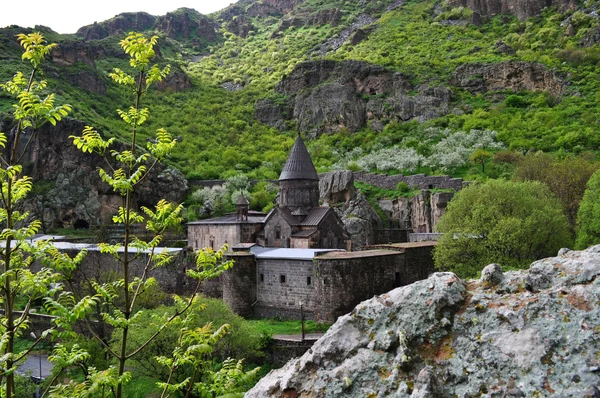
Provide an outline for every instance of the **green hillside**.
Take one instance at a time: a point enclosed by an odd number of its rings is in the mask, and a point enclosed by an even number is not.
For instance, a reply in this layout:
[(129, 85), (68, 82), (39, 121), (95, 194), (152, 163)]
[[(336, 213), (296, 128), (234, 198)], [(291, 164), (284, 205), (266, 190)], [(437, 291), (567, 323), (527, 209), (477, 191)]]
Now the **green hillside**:
[[(505, 148), (524, 152), (534, 150), (577, 154), (586, 151), (597, 151), (600, 139), (596, 131), (600, 98), (597, 94), (598, 46), (590, 40), (599, 24), (591, 5), (562, 12), (546, 8), (540, 16), (523, 21), (507, 14), (483, 19), (479, 27), (472, 22), (472, 10), (433, 1), (410, 1), (390, 11), (386, 11), (393, 1), (363, 2), (359, 0), (334, 1), (306, 0), (285, 16), (244, 16), (251, 26), (244, 38), (225, 30), (241, 16), (225, 19), (226, 10), (209, 17), (221, 26), (218, 39), (211, 42), (178, 37), (170, 38), (162, 31), (147, 33), (160, 35), (161, 62), (169, 63), (187, 74), (192, 87), (178, 91), (167, 88), (150, 96), (147, 105), (153, 113), (144, 133), (149, 138), (156, 127), (163, 126), (183, 141), (170, 161), (189, 177), (206, 179), (226, 177), (241, 173), (253, 178), (276, 178), (291, 146), (297, 127), (296, 120), (287, 120), (282, 132), (260, 122), (254, 117), (254, 104), (263, 97), (283, 103), (287, 97), (274, 91), (276, 84), (302, 61), (320, 59), (366, 61), (406, 75), (412, 85), (447, 86), (453, 92), (448, 114), (424, 122), (385, 120), (379, 129), (366, 126), (354, 132), (345, 130), (319, 135), (308, 144), (319, 171), (346, 166), (393, 172), (414, 171), (464, 173), (463, 166), (420, 163), (413, 167), (403, 163), (380, 165), (376, 157), (386, 156), (385, 148), (426, 158), (436, 154), (435, 145), (458, 132), (494, 131), (492, 151)], [(74, 117), (100, 128), (107, 135), (120, 136), (114, 106), (125, 106), (127, 94), (110, 83), (107, 75), (112, 67), (126, 67), (116, 48), (119, 37), (111, 36), (101, 40), (87, 40), (83, 46), (104, 48), (92, 65), (77, 61), (71, 65), (50, 63), (45, 76), (53, 86), (61, 87), (60, 100), (74, 105)], [(524, 61), (542, 63), (565, 84), (561, 93), (497, 90), (477, 93), (448, 85), (458, 66), (474, 63), (499, 63), (504, 61)], [(0, 30), (0, 80), (5, 81), (21, 66), (13, 35), (24, 30), (13, 27)], [(362, 27), (367, 37), (353, 46), (348, 38), (337, 43), (330, 40), (352, 24), (360, 21), (361, 15), (369, 15), (373, 22)], [(95, 93), (81, 88), (76, 81), (79, 76), (106, 82), (106, 93)], [(47, 32), (47, 37), (63, 46), (73, 46), (83, 41), (79, 38)], [(321, 21), (316, 17), (334, 9), (338, 12), (335, 22)], [(228, 81), (244, 88), (233, 92), (220, 87)], [(9, 98), (0, 97), (0, 111), (8, 111)], [(253, 3), (246, 2), (237, 9), (249, 8)]]

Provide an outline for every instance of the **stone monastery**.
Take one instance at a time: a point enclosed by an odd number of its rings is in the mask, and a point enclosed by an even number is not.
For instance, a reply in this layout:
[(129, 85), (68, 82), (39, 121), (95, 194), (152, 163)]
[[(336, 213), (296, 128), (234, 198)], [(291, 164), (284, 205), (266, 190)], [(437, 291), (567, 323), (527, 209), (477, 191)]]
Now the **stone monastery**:
[(302, 138), (298, 135), (279, 179), (280, 192), (276, 207), (268, 214), (250, 211), (248, 201), (241, 195), (236, 204), (236, 214), (188, 223), (188, 240), (193, 249), (208, 247), (216, 249), (227, 243), (231, 249), (227, 258), (235, 260), (235, 266), (222, 275), (219, 280), (207, 282), (204, 289), (205, 294), (223, 298), (237, 314), (250, 317), (300, 318), (302, 308), (307, 317), (320, 321), (331, 321), (348, 312), (360, 302), (373, 296), (427, 277), (433, 270), (431, 251), (436, 242), (396, 243), (380, 245), (369, 250), (352, 252), (349, 237), (340, 218), (333, 209), (319, 204), (319, 178)]
[(236, 204), (236, 213), (217, 218), (188, 223), (188, 239), (193, 248), (218, 248), (227, 243), (234, 246), (240, 243), (257, 243), (264, 247), (287, 248), (302, 248), (343, 249), (350, 250), (350, 240), (339, 217), (332, 208), (319, 205), (319, 177), (302, 138), (298, 135), (279, 179), (280, 194), (277, 205), (268, 215), (248, 210), (248, 201), (241, 195)]

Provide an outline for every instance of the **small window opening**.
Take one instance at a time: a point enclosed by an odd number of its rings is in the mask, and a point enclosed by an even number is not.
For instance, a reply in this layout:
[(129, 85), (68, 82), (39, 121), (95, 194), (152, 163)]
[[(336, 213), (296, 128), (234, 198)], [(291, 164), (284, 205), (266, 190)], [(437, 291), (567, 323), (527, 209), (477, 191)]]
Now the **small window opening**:
[(261, 273), (260, 276), (260, 282), (264, 282), (264, 274)]
[(311, 278), (309, 275), (307, 278), (307, 285), (310, 286), (312, 282)]
[(281, 229), (280, 225), (276, 225), (275, 230), (275, 239), (281, 239)]
[(395, 286), (398, 287), (400, 286), (400, 272), (396, 272), (395, 275)]
[(284, 275), (280, 275), (280, 283), (286, 283), (286, 276)]

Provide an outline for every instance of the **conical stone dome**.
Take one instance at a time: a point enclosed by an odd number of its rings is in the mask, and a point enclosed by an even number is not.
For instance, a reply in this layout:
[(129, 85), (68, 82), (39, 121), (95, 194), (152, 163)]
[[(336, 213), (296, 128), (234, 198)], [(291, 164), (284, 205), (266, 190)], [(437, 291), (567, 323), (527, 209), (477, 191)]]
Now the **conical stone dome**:
[(279, 203), (280, 207), (285, 207), (292, 211), (300, 209), (306, 210), (319, 206), (319, 178), (311, 158), (305, 145), (299, 133), (298, 135), (279, 179), (280, 194)]
[(279, 178), (279, 181), (296, 179), (307, 180), (319, 180), (319, 178), (311, 158), (305, 145), (300, 135), (298, 134), (282, 172)]

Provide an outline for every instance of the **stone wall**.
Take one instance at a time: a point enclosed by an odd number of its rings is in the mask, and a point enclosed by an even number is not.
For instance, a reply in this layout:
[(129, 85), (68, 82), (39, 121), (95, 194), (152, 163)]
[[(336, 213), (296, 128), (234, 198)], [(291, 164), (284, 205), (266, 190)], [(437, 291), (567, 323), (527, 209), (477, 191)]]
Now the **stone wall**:
[(314, 319), (321, 321), (335, 321), (338, 317), (347, 313), (360, 302), (374, 295), (383, 293), (402, 285), (400, 274), (404, 258), (403, 253), (388, 251), (370, 251), (366, 252), (355, 252), (339, 254), (335, 253), (322, 256), (316, 259), (315, 272), (317, 276), (316, 290), (315, 294), (318, 298), (318, 302)]
[(280, 339), (274, 338), (265, 350), (265, 354), (269, 363), (276, 367), (281, 367), (291, 359), (301, 356), (312, 347), (316, 340), (316, 339), (295, 340), (287, 339)]
[[(195, 280), (186, 275), (186, 270), (195, 266), (193, 252), (182, 250), (173, 253), (175, 258), (172, 262), (163, 266), (150, 271), (150, 276), (156, 279), (159, 287), (164, 291), (168, 293), (174, 293), (182, 295), (190, 294), (194, 289), (196, 285)], [(102, 282), (112, 280), (122, 272), (122, 263), (116, 260), (112, 255), (103, 253), (96, 249), (90, 248), (85, 258), (75, 274), (75, 278), (76, 286), (85, 289), (91, 279)], [(132, 276), (141, 276), (148, 258), (148, 254), (142, 254), (131, 261), (130, 268)], [(62, 250), (72, 257), (76, 255), (81, 249)]]
[(227, 272), (222, 275), (223, 283), (223, 301), (236, 313), (242, 316), (249, 317), (253, 315), (252, 305), (256, 302), (257, 294), (256, 285), (257, 287), (257, 273), (255, 256), (252, 253), (245, 252), (241, 253), (228, 253), (225, 260), (235, 260), (235, 266)]
[(265, 247), (273, 247), (290, 248), (290, 238), (292, 234), (292, 228), (282, 216), (278, 208), (277, 207), (270, 217), (264, 225)]
[(398, 183), (403, 182), (407, 184), (411, 187), (417, 187), (421, 189), (429, 189), (433, 188), (446, 189), (453, 189), (457, 191), (463, 188), (464, 183), (462, 178), (453, 178), (449, 176), (428, 176), (421, 174), (407, 176), (401, 175), (389, 175), (369, 173), (360, 171), (362, 172), (354, 172), (354, 180), (387, 189), (395, 189)]
[(259, 259), (257, 267), (257, 302), (254, 308), (254, 315), (260, 317), (300, 318), (300, 302), (303, 303), (306, 318), (311, 319), (316, 306), (315, 287), (316, 279), (313, 273), (313, 261), (307, 260), (273, 259)]
[(188, 244), (195, 249), (200, 249), (208, 247), (218, 250), (226, 243), (231, 245), (239, 243), (250, 243), (254, 242), (256, 234), (262, 229), (262, 223), (242, 222), (237, 223), (212, 223), (202, 224), (188, 223)]
[(237, 224), (188, 224), (188, 239), (189, 245), (195, 248), (204, 248), (209, 247), (216, 250), (223, 246), (226, 243), (240, 243), (241, 234)]
[(405, 229), (387, 228), (381, 228), (374, 231), (375, 235), (375, 244), (389, 243), (396, 242), (407, 242), (408, 240), (409, 231)]

